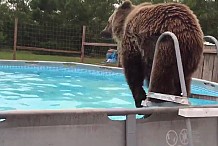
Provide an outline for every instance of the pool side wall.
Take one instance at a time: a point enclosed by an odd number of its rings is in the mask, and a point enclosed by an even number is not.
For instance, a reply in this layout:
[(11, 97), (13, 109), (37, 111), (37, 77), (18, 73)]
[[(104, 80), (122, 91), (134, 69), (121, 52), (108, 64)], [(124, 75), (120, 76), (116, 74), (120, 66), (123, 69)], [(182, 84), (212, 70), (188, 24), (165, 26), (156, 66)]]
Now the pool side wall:
[[(188, 145), (187, 130), (184, 118), (178, 116), (178, 109), (166, 110), (159, 110), (151, 112), (152, 114), (149, 118), (143, 119), (137, 119), (136, 122), (135, 129), (133, 127), (127, 130), (127, 120), (119, 121), (113, 121), (109, 119), (107, 110), (90, 110), (59, 111), (24, 111), (22, 112), (18, 111), (0, 112), (0, 118), (7, 120), (0, 122), (0, 145), (5, 146), (78, 146), (128, 146), (128, 135), (134, 139), (134, 134), (136, 139), (134, 146), (184, 146)], [(193, 139), (195, 146), (218, 146), (217, 140), (218, 138), (217, 117), (211, 118), (197, 118), (191, 119)], [(129, 110), (129, 113), (137, 113), (137, 110)], [(146, 109), (141, 109), (141, 115), (143, 110), (146, 111)], [(128, 112), (123, 111), (123, 114)], [(120, 112), (121, 116), (122, 112)]]
[[(0, 146), (75, 146), (152, 146), (187, 146), (189, 142), (187, 138), (187, 130), (184, 117), (178, 116), (178, 108), (167, 108), (167, 110), (160, 108), (155, 108), (153, 109), (107, 109), (99, 110), (95, 109), (73, 110), (68, 111), (64, 110), (48, 111), (10, 111), (0, 112)], [(195, 146), (218, 146), (217, 138), (218, 140), (218, 121), (216, 117), (209, 118), (195, 118), (191, 119), (193, 140)], [(105, 67), (92, 65), (87, 65), (76, 63), (43, 62), (24, 61), (0, 61), (0, 65), (7, 65), (11, 63), (11, 65), (52, 65), (57, 66), (57, 65), (70, 67), (83, 66), (83, 67), (115, 71), (116, 72), (122, 72), (122, 69)], [(137, 119), (134, 124), (134, 120), (128, 123), (128, 120), (118, 121), (113, 121), (108, 118), (108, 116), (121, 115), (129, 115), (133, 116), (136, 114), (152, 114), (149, 118), (143, 119)], [(194, 80), (197, 82), (202, 83), (202, 80)], [(217, 86), (216, 82), (211, 84), (213, 84)]]

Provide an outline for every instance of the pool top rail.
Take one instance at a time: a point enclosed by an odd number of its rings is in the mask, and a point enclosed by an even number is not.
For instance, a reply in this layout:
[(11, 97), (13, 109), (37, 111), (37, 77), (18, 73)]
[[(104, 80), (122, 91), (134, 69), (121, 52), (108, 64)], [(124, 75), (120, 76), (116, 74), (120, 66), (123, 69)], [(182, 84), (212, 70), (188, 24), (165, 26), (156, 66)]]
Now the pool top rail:
[(122, 108), (104, 109), (81, 109), (63, 110), (18, 110), (4, 111), (0, 111), (0, 117), (1, 119), (13, 116), (32, 115), (54, 115), (69, 114), (67, 115), (76, 114), (92, 114), (96, 113), (97, 114), (99, 113), (106, 114), (109, 116), (120, 116), (138, 114), (144, 114), (163, 113), (178, 113), (179, 109), (196, 108), (218, 108), (218, 105), (209, 105), (205, 106), (185, 106), (167, 107), (154, 107), (140, 108), (130, 109)]

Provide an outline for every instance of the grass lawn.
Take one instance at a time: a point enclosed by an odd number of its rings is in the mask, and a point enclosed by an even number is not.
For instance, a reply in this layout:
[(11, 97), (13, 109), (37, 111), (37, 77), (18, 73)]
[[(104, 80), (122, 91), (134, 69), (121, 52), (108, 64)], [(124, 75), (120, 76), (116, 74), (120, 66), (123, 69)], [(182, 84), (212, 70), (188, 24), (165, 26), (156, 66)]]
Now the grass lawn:
[[(18, 51), (16, 55), (18, 61), (19, 60), (28, 60), (45, 61), (55, 61), (72, 62), (80, 62), (80, 57), (61, 56), (55, 55), (40, 55), (34, 54), (30, 52), (24, 51)], [(102, 57), (96, 58), (85, 57), (84, 62), (85, 63), (92, 64), (103, 65), (105, 64), (101, 63), (105, 61), (105, 58)], [(12, 60), (13, 53), (8, 51), (7, 52), (3, 51), (0, 51), (0, 59), (11, 60)], [(116, 66), (116, 64), (109, 64), (109, 66)]]

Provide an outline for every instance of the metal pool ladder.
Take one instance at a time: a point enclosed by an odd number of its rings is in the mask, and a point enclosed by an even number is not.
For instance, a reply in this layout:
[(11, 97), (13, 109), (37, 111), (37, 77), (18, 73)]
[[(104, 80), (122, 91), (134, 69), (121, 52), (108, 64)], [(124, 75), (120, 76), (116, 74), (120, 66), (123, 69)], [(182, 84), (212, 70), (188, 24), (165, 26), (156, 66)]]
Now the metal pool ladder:
[(150, 86), (149, 88), (147, 97), (148, 97), (144, 102), (143, 100), (142, 105), (146, 107), (150, 106), (154, 106), (155, 104), (149, 101), (149, 98), (153, 98), (158, 99), (165, 101), (172, 102), (170, 103), (175, 103), (185, 105), (189, 105), (189, 102), (187, 97), (187, 93), (184, 76), (183, 67), (181, 59), (181, 55), (180, 51), (179, 44), (178, 40), (175, 34), (171, 32), (163, 32), (165, 33), (161, 34), (157, 41), (155, 48), (154, 58), (152, 66), (150, 81), (150, 85), (151, 85), (153, 76), (154, 69), (156, 66), (157, 56), (159, 49), (158, 49), (160, 42), (165, 36), (169, 36), (173, 39), (175, 48), (176, 57), (178, 70), (180, 83), (181, 85), (182, 96), (169, 95), (165, 94), (157, 93), (150, 92)]
[[(160, 43), (160, 42), (165, 36), (169, 36), (173, 39), (174, 43), (175, 50), (176, 56), (177, 65), (179, 76), (180, 84), (181, 86), (182, 96), (169, 95), (165, 94), (150, 92), (151, 90), (149, 86), (148, 92), (147, 99), (143, 101), (142, 102), (142, 106), (146, 107), (157, 106), (175, 106), (175, 102), (177, 104), (186, 105), (190, 105), (190, 104), (187, 97), (187, 91), (185, 83), (183, 68), (180, 51), (179, 44), (178, 40), (175, 34), (167, 31), (161, 34), (157, 41), (155, 48), (154, 58), (152, 66), (151, 75), (150, 79), (154, 78), (153, 77), (152, 78), (155, 66), (156, 68), (156, 62), (158, 51), (158, 47)], [(208, 39), (212, 40), (215, 44), (217, 51), (217, 55), (218, 53), (218, 42), (216, 38), (212, 36), (204, 36), (204, 39)], [(149, 101), (150, 98), (159, 99), (173, 104), (162, 103), (160, 104), (156, 104)], [(152, 80), (151, 79), (150, 82), (150, 86), (152, 82)]]
[[(147, 107), (156, 106), (154, 105), (161, 106), (168, 106), (168, 103), (167, 105), (161, 104), (155, 104), (149, 101), (149, 98), (159, 99), (170, 103), (174, 103), (172, 106), (176, 106), (175, 103), (185, 105), (190, 105), (187, 96), (187, 92), (185, 84), (183, 68), (180, 51), (179, 44), (178, 40), (175, 34), (171, 32), (164, 32), (158, 39), (155, 48), (154, 60), (152, 66), (151, 76), (150, 78), (152, 79), (153, 74), (156, 62), (156, 60), (158, 52), (158, 47), (160, 43), (161, 39), (162, 39), (166, 36), (170, 36), (173, 39), (175, 48), (176, 57), (178, 70), (180, 83), (181, 86), (182, 96), (169, 95), (165, 94), (156, 93), (150, 92), (150, 88), (149, 88), (147, 97), (149, 97), (144, 101), (142, 103), (143, 106)], [(184, 109), (180, 108), (179, 111), (178, 115), (179, 115), (185, 118), (186, 125), (188, 133), (189, 142), (189, 146), (193, 146), (193, 144), (192, 131), (190, 118), (199, 117), (218, 117), (218, 109), (216, 108), (188, 108)], [(211, 39), (215, 44), (218, 54), (218, 42), (215, 37), (209, 36), (205, 36), (204, 39)], [(151, 79), (150, 81), (150, 86), (151, 84)]]
[[(181, 85), (182, 96), (169, 95), (165, 94), (150, 92), (150, 88), (147, 90), (149, 91), (147, 96), (148, 98), (144, 101), (142, 101), (142, 105), (146, 107), (151, 106), (156, 106), (154, 105), (161, 106), (169, 106), (169, 104), (163, 105), (165, 104), (155, 104), (150, 102), (149, 99), (150, 98), (160, 99), (164, 101), (169, 101), (167, 102), (175, 103), (183, 105), (190, 105), (189, 101), (188, 101), (186, 88), (185, 83), (183, 68), (180, 51), (179, 44), (179, 42), (175, 34), (171, 32), (167, 31), (167, 32), (162, 33), (158, 39), (155, 47), (154, 60), (152, 66), (150, 81), (150, 86), (152, 82), (151, 78), (152, 79), (153, 74), (156, 62), (156, 60), (158, 52), (158, 48), (161, 40), (166, 36), (170, 36), (173, 40), (174, 43), (176, 56), (177, 66), (179, 74), (180, 85)], [(216, 38), (212, 36), (204, 36), (204, 39), (208, 39), (212, 40), (215, 44), (217, 51), (217, 55), (218, 53), (218, 42)], [(174, 105), (176, 104), (173, 104), (170, 106)]]

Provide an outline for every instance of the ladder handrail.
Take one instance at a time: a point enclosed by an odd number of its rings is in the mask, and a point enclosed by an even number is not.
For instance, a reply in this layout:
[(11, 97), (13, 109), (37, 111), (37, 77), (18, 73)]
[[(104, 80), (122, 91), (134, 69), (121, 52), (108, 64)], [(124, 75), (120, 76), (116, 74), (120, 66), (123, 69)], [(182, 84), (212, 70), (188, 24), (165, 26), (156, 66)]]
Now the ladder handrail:
[(175, 34), (171, 32), (167, 31), (167, 32), (162, 33), (158, 39), (156, 44), (155, 49), (154, 57), (152, 67), (150, 80), (149, 87), (149, 91), (148, 89), (149, 93), (151, 89), (150, 89), (152, 81), (153, 74), (156, 62), (157, 56), (159, 50), (158, 49), (160, 42), (165, 36), (169, 36), (173, 39), (174, 43), (175, 50), (177, 63), (178, 70), (180, 83), (181, 85), (182, 96), (185, 97), (187, 97), (187, 92), (184, 76), (183, 67), (182, 63), (180, 50), (179, 45), (178, 39), (177, 38)]
[(211, 36), (207, 35), (209, 36), (204, 36), (204, 39), (208, 39), (212, 40), (215, 44), (215, 45), (217, 52), (217, 56), (218, 54), (218, 41), (215, 37)]

